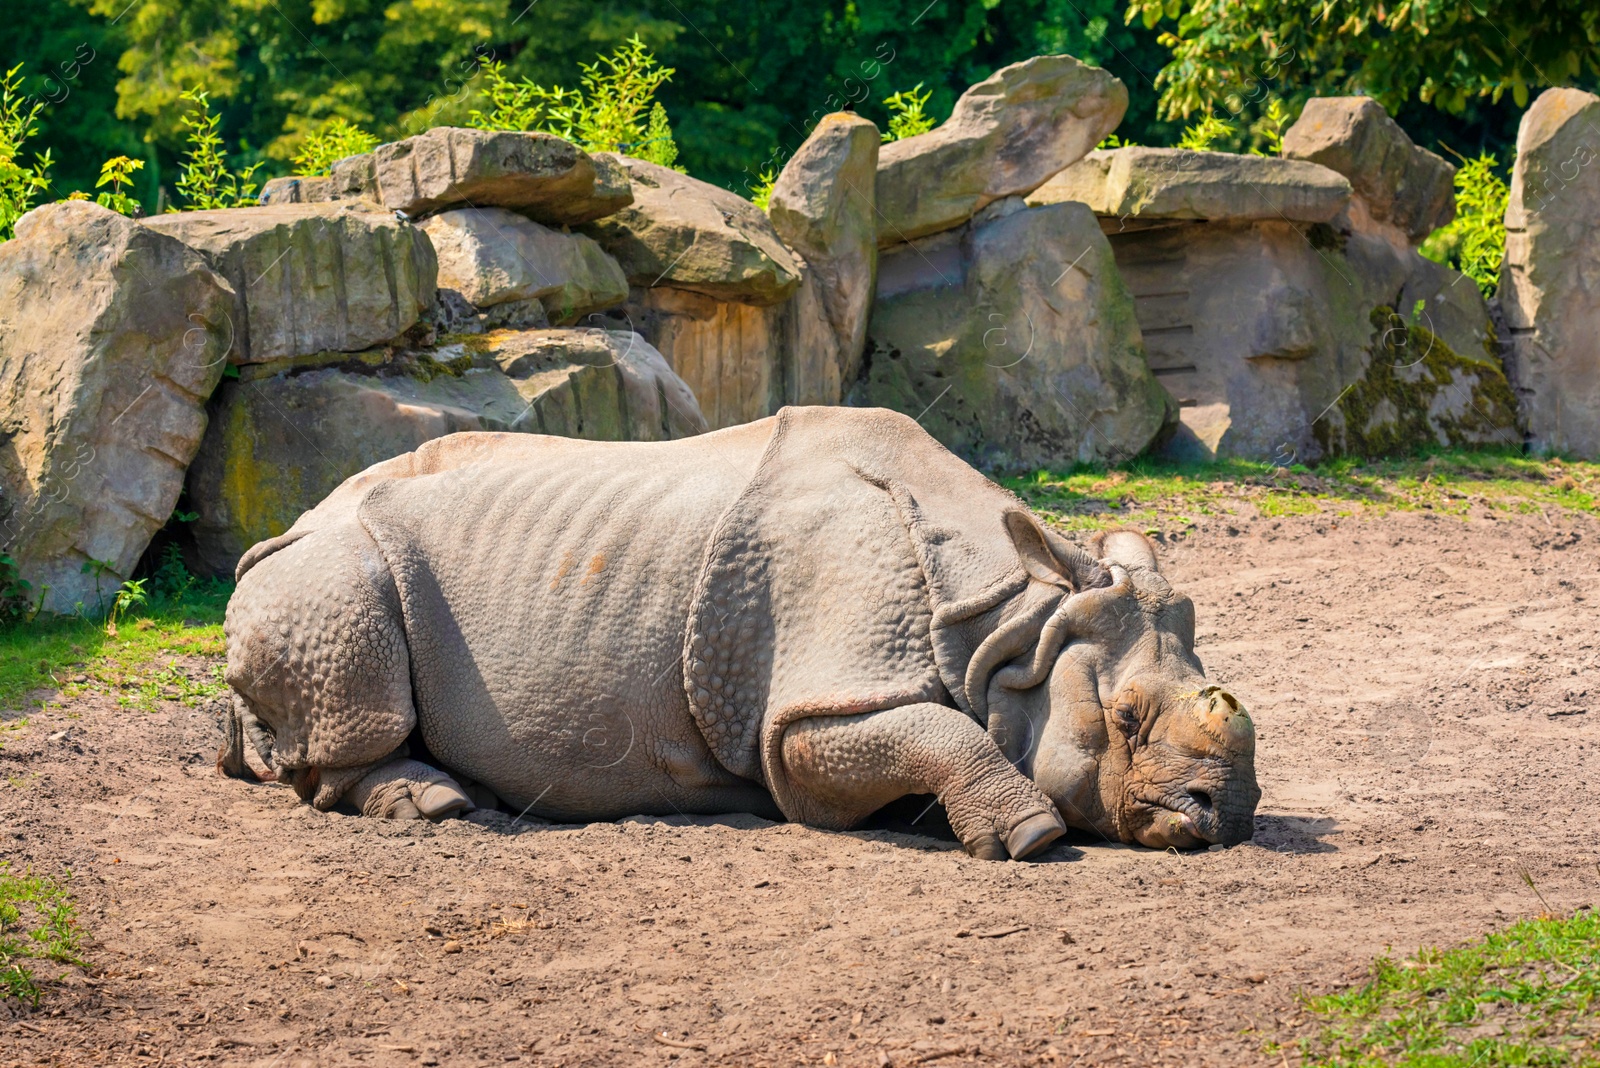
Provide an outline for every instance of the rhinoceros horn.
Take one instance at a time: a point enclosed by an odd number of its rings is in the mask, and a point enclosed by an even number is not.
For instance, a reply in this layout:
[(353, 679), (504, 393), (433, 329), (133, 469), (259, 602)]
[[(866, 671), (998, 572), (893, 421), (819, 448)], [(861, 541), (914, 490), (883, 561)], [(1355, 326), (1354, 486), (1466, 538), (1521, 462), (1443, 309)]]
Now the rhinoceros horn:
[(1191, 711), (1201, 730), (1228, 753), (1239, 758), (1253, 755), (1255, 744), (1255, 729), (1247, 710), (1229, 693), (1220, 686), (1210, 685), (1201, 690)]

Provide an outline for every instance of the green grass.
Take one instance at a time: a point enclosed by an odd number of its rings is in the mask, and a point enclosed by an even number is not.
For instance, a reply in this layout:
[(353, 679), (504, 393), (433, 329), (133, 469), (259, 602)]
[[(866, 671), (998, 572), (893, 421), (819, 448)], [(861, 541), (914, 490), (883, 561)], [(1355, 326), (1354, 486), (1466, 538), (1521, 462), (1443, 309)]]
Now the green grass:
[(26, 872), (20, 875), (12, 873), (9, 863), (0, 862), (0, 999), (14, 998), (38, 1005), (42, 992), (33, 972), (24, 962), (29, 959), (41, 959), (79, 966), (87, 966), (81, 955), (81, 931), (78, 925), (75, 906), (66, 888), (67, 876), (59, 880)]
[(1477, 941), (1449, 950), (1427, 949), (1402, 962), (1380, 957), (1367, 984), (1345, 993), (1306, 999), (1306, 1011), (1325, 1022), (1321, 1034), (1300, 1044), (1304, 1068), (1367, 1068), (1374, 1065), (1401, 1068), (1495, 1068), (1499, 1066), (1600, 1066), (1600, 915), (1588, 908), (1566, 918), (1546, 916), (1525, 920)]
[(1081, 467), (1065, 473), (1045, 471), (1002, 481), (1036, 510), (1067, 530), (1097, 530), (1117, 526), (1145, 529), (1191, 525), (1195, 516), (1328, 514), (1340, 516), (1396, 510), (1431, 510), (1440, 514), (1465, 515), (1474, 504), (1505, 512), (1573, 511), (1600, 515), (1600, 464), (1530, 457), (1509, 450), (1443, 451), (1413, 458), (1381, 460), (1336, 459), (1311, 468), (1242, 461), (1187, 465), (1144, 459), (1113, 468)]
[(224, 692), (220, 666), (196, 673), (177, 663), (182, 657), (223, 655), (224, 647), (221, 623), (232, 584), (198, 584), (178, 598), (159, 600), (118, 622), (116, 637), (109, 636), (102, 622), (78, 617), (43, 618), (11, 624), (0, 630), (0, 715), (35, 709), (89, 692), (114, 692), (123, 706), (148, 710), (163, 698), (192, 702)]

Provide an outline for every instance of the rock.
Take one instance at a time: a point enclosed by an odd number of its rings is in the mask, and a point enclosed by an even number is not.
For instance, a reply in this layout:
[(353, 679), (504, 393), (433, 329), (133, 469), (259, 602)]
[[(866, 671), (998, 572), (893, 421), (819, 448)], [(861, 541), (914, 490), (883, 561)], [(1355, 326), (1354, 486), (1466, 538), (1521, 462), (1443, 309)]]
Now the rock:
[(630, 333), (584, 330), (497, 331), (396, 361), (383, 352), (330, 367), (267, 375), (268, 368), (245, 368), (239, 381), (225, 383), (212, 403), (213, 420), (188, 477), (189, 498), (199, 517), (193, 525), (195, 567), (206, 573), (229, 575), (245, 548), (282, 532), (346, 478), (377, 462), (411, 451), (429, 439), (464, 430), (519, 431), (606, 440), (662, 440), (702, 432), (706, 425), (691, 392), (644, 340)]
[(791, 295), (800, 283), (799, 267), (764, 213), (736, 194), (655, 164), (630, 158), (620, 158), (632, 183), (634, 204), (582, 229), (619, 261), (631, 285), (644, 287), (663, 286), (696, 292), (718, 299), (761, 305), (777, 304)]
[(879, 221), (878, 243), (882, 248), (961, 225), (987, 204), (1006, 196), (1029, 193), (1083, 156), (1117, 127), (1128, 105), (1125, 85), (1106, 71), (1064, 55), (1038, 56), (1003, 68), (965, 91), (947, 121), (928, 132), (884, 145), (880, 152), (875, 195)]
[(335, 162), (328, 177), (273, 179), (262, 192), (262, 203), (365, 199), (415, 218), (449, 207), (504, 207), (551, 226), (575, 225), (609, 215), (632, 202), (626, 173), (613, 155), (588, 155), (571, 142), (549, 134), (437, 127), (422, 134)]
[(628, 297), (629, 286), (619, 265), (589, 237), (552, 230), (503, 208), (451, 209), (429, 217), (421, 225), (430, 238), (439, 261), (439, 286), (457, 291), (472, 305), (483, 308), (509, 301), (538, 299), (557, 324), (573, 323), (590, 312), (622, 304)]
[(1600, 266), (1600, 158), (1600, 97), (1576, 89), (1546, 89), (1524, 115), (1520, 126), (1506, 217), (1507, 243), (1498, 296), (1510, 332), (1507, 368), (1518, 396), (1530, 446), (1539, 451), (1600, 460)]
[(797, 263), (802, 275), (801, 287), (783, 304), (764, 306), (717, 300), (695, 292), (668, 287), (634, 288), (627, 307), (611, 314), (615, 325), (643, 334), (694, 392), (711, 429), (722, 429), (775, 414), (784, 405), (837, 405), (842, 401), (844, 353), (824, 306), (821, 289), (804, 261)]
[[(0, 454), (0, 480), (7, 509), (0, 537), (36, 596), (48, 584), (42, 606), (49, 611), (70, 612), (78, 601), (94, 612), (131, 573), (153, 535), (170, 517), (206, 425), (205, 403), (226, 367), (235, 297), (226, 281), (182, 243), (89, 202), (64, 201), (38, 208), (17, 221), (15, 239), (0, 245), (0, 391), (7, 447)], [(83, 569), (91, 560), (110, 564), (100, 581)]]
[(838, 112), (824, 117), (782, 170), (771, 192), (768, 214), (779, 237), (805, 260), (839, 351), (834, 360), (844, 381), (853, 381), (858, 371), (875, 284), (877, 260), (877, 222), (874, 199), (880, 136), (875, 124), (851, 114)]
[(1175, 459), (1200, 460), (1233, 457), (1289, 465), (1338, 454), (1378, 455), (1434, 444), (1457, 446), (1514, 439), (1505, 381), (1486, 347), (1490, 334), (1488, 313), (1471, 282), (1378, 234), (1270, 220), (1244, 224), (1177, 222), (1140, 229), (1121, 229), (1118, 219), (1105, 215), (1101, 222), (1131, 291), (1152, 370), (1179, 402), (1180, 426), (1163, 450)]
[(1094, 215), (1084, 205), (1068, 203), (1028, 208), (1016, 197), (986, 208), (968, 227), (883, 252), (862, 377), (850, 395), (849, 404), (886, 406), (913, 416), (954, 452), (985, 467), (1009, 471), (1126, 459), (1142, 452), (1174, 417), (1169, 397), (1148, 370), (1133, 303)]
[(1312, 161), (1345, 176), (1374, 219), (1394, 225), (1414, 244), (1454, 218), (1454, 167), (1437, 155), (1414, 144), (1380, 104), (1367, 96), (1310, 98), (1296, 123), (1284, 134), (1282, 153), (1285, 158)]
[(1311, 223), (1330, 222), (1344, 208), (1350, 196), (1350, 184), (1342, 176), (1314, 163), (1248, 155), (1133, 146), (1095, 151), (1057, 175), (1026, 198), (1030, 206), (1073, 201), (1087, 204), (1097, 214), (1117, 217), (1120, 223), (1157, 218), (1239, 222), (1269, 219)]
[(411, 328), (435, 300), (436, 263), (431, 244), (420, 230), (386, 212), (364, 211), (343, 203), (282, 205), (163, 214), (142, 221), (145, 226), (194, 248), (231, 283), (241, 300), (230, 358), (234, 363), (254, 363), (330, 350), (357, 351), (395, 339)]

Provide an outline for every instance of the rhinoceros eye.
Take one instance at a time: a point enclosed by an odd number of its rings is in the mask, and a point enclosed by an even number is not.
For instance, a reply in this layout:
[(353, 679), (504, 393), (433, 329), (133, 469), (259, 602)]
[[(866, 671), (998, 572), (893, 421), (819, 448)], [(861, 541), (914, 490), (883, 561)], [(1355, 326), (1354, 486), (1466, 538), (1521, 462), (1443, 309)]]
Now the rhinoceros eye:
[(1113, 708), (1113, 714), (1121, 730), (1130, 738), (1136, 737), (1140, 732), (1141, 724), (1138, 706), (1136, 700), (1129, 695), (1118, 699)]

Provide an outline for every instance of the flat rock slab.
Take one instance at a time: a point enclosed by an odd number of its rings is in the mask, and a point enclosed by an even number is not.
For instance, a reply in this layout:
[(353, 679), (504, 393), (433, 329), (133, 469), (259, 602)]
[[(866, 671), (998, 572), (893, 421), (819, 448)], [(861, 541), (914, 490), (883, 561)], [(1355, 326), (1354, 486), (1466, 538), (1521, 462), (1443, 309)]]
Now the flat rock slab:
[(625, 303), (630, 288), (621, 268), (591, 237), (549, 229), (505, 208), (466, 208), (446, 210), (427, 218), (422, 224), (431, 241), (439, 262), (439, 286), (459, 292), (469, 303), (481, 309), (511, 301), (539, 299), (555, 324), (571, 323), (591, 312)]
[[(39, 208), (18, 220), (15, 239), (0, 245), (0, 406), (8, 443), (0, 458), (0, 480), (8, 509), (0, 536), (25, 579), (48, 611), (70, 612), (79, 601), (91, 612), (107, 604), (119, 583), (130, 576), (153, 535), (169, 519), (206, 426), (205, 404), (227, 364), (235, 297), (226, 280), (185, 244), (92, 203), (65, 201)], [(98, 582), (82, 568), (90, 560), (105, 562), (110, 570)]]
[(1347, 97), (1313, 98), (1307, 102), (1297, 122), (1284, 134), (1282, 153), (1285, 158), (1314, 162), (1346, 176), (1375, 220), (1391, 223), (1415, 243), (1454, 218), (1454, 166), (1436, 154), (1417, 146), (1376, 100), (1362, 96)]
[(1017, 197), (987, 208), (964, 230), (937, 235), (882, 254), (864, 373), (848, 403), (892, 408), (914, 417), (956, 454), (992, 470), (1015, 471), (1127, 459), (1142, 452), (1176, 416), (1176, 407), (1148, 368), (1131, 297), (1095, 215), (1082, 204), (1067, 203), (1026, 208)]
[(1313, 163), (1240, 154), (1133, 146), (1095, 151), (1051, 179), (1026, 198), (1030, 205), (1075, 202), (1087, 204), (1097, 214), (1125, 219), (1190, 219), (1229, 222), (1244, 222), (1267, 219), (1312, 223), (1327, 222), (1336, 217), (1350, 199), (1350, 183), (1336, 172)]
[(1002, 68), (969, 89), (958, 100), (949, 119), (931, 131), (884, 145), (880, 151), (875, 194), (880, 248), (962, 225), (984, 206), (1003, 197), (1028, 193), (1078, 160), (1117, 127), (1127, 108), (1126, 86), (1108, 72), (1065, 55), (1039, 56)]
[(1521, 119), (1506, 218), (1507, 242), (1499, 295), (1511, 338), (1507, 369), (1517, 393), (1532, 446), (1537, 450), (1600, 459), (1600, 240), (1600, 97), (1574, 89), (1551, 89), (1543, 92)]
[(789, 297), (800, 284), (800, 268), (764, 213), (738, 195), (662, 166), (630, 158), (621, 158), (633, 188), (633, 204), (582, 229), (618, 261), (633, 286), (666, 286), (700, 293), (717, 299), (761, 305), (775, 304)]
[(176, 239), (199, 252), (216, 271), (228, 279), (241, 300), (229, 359), (246, 364), (329, 351), (359, 351), (397, 338), (411, 328), (434, 302), (437, 264), (427, 235), (388, 212), (364, 210), (341, 203), (273, 205), (158, 215), (142, 221), (147, 228)]
[(360, 359), (335, 366), (258, 377), (252, 374), (224, 384), (212, 402), (213, 420), (188, 476), (189, 499), (200, 516), (193, 525), (197, 568), (212, 574), (230, 574), (242, 553), (257, 542), (280, 534), (348, 477), (380, 461), (412, 451), (426, 441), (460, 431), (503, 431), (552, 434), (596, 440), (661, 440), (699, 433), (707, 427), (690, 390), (642, 338), (622, 331), (554, 330), (492, 331), (405, 361), (361, 366)]
[(611, 214), (632, 202), (627, 175), (613, 155), (585, 153), (570, 141), (549, 134), (438, 127), (416, 136), (378, 147), (371, 152), (337, 161), (325, 177), (273, 179), (263, 190), (262, 203), (365, 199), (415, 218), (450, 207), (504, 207), (551, 226), (575, 225)]

